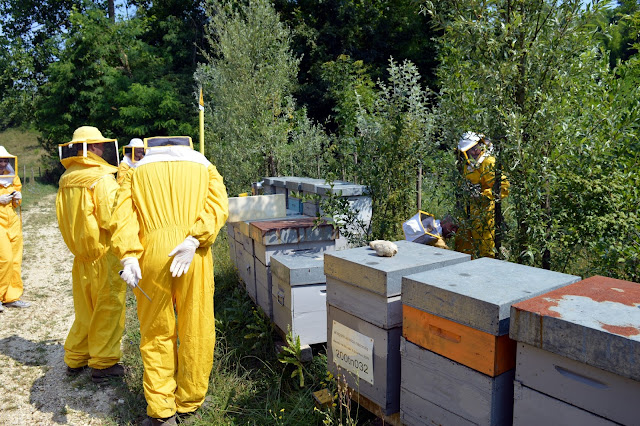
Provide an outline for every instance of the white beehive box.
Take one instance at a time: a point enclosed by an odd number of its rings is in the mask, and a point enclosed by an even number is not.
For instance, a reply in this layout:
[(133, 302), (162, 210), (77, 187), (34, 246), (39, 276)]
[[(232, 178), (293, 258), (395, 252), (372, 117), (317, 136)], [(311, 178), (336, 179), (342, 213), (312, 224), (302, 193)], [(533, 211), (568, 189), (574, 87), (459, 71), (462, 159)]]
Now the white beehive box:
[(302, 345), (308, 345), (326, 342), (326, 280), (324, 275), (323, 262), (324, 253), (315, 251), (297, 252), (292, 254), (271, 256), (273, 318), (276, 325), (284, 332), (291, 330), (294, 337), (299, 337)]

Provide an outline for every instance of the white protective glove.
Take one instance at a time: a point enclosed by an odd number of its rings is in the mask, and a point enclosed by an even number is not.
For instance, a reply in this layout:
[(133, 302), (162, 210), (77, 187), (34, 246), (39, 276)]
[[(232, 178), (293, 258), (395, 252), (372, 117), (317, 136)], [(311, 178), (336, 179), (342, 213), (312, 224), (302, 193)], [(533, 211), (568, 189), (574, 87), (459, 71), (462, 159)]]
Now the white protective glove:
[(13, 199), (17, 201), (21, 200), (22, 199), (22, 195), (20, 191), (16, 191), (13, 195)]
[(4, 195), (0, 195), (0, 204), (5, 205), (10, 203), (13, 199), (13, 195), (11, 194), (2, 194)]
[(191, 236), (187, 236), (185, 240), (173, 249), (168, 255), (170, 257), (175, 255), (170, 267), (170, 271), (173, 277), (179, 277), (187, 272), (192, 261), (196, 250), (200, 244), (198, 240)]
[(121, 277), (132, 289), (136, 287), (139, 281), (142, 277), (138, 259), (134, 257), (128, 257), (121, 260), (123, 270), (119, 272)]

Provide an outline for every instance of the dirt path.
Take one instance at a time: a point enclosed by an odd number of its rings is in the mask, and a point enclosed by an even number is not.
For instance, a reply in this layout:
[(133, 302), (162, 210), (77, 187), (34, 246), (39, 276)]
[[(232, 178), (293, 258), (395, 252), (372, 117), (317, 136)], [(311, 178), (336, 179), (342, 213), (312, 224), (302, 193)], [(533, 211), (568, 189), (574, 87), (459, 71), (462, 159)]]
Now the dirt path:
[(99, 387), (92, 383), (87, 373), (74, 378), (67, 377), (63, 356), (64, 341), (74, 318), (71, 281), (72, 256), (66, 247), (59, 232), (55, 216), (55, 194), (40, 199), (36, 205), (23, 213), (24, 258), (23, 263), (24, 294), (22, 299), (33, 303), (29, 309), (6, 309), (0, 315), (0, 425), (52, 425), (59, 424), (82, 425), (95, 425), (106, 424), (105, 418), (109, 415), (112, 405), (120, 403), (115, 393), (109, 386)]

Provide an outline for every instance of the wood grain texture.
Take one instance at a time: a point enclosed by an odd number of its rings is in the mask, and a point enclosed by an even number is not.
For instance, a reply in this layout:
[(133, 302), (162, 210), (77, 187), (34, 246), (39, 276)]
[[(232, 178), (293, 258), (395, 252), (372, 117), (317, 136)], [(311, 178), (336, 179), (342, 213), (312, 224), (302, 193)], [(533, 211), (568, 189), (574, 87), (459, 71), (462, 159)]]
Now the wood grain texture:
[(516, 361), (516, 342), (510, 339), (508, 335), (496, 336), (450, 320), (442, 318), (403, 304), (403, 336), (412, 343), (446, 357), (489, 376), (494, 377), (514, 368)]

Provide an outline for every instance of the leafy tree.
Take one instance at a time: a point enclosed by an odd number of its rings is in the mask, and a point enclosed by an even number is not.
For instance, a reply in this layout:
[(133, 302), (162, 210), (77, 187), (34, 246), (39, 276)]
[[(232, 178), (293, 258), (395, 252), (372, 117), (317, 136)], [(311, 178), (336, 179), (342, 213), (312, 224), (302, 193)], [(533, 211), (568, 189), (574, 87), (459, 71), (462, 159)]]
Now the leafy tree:
[[(411, 60), (429, 85), (433, 82), (436, 63), (435, 44), (431, 41), (435, 34), (426, 16), (419, 14), (420, 3), (414, 0), (327, 0), (320, 2), (309, 0), (290, 1), (286, 0), (275, 0), (275, 7), (282, 14), (282, 18), (293, 30), (293, 50), (301, 59), (299, 79), (300, 85), (296, 93), (300, 102), (308, 107), (313, 118), (321, 122), (330, 116), (334, 105), (331, 97), (325, 96), (330, 89), (323, 75), (323, 63), (337, 60), (340, 55), (345, 55), (366, 65), (366, 71), (374, 81), (386, 77), (388, 57)], [(328, 124), (332, 131), (340, 125), (329, 120)]]
[(56, 145), (68, 140), (76, 127), (89, 124), (98, 127), (105, 135), (125, 139), (135, 136), (149, 136), (161, 134), (183, 134), (195, 136), (196, 113), (194, 107), (192, 114), (185, 106), (185, 96), (181, 93), (184, 87), (173, 79), (163, 76), (166, 60), (157, 50), (141, 41), (140, 37), (147, 28), (147, 20), (134, 19), (114, 23), (100, 8), (90, 8), (81, 13), (76, 11), (70, 15), (71, 24), (58, 60), (46, 69), (47, 82), (41, 88), (41, 101), (36, 112), (38, 128), (42, 134), (41, 143), (50, 154), (49, 169), (59, 172)]
[[(462, 132), (472, 130), (503, 138), (494, 138), (497, 163), (513, 184), (505, 217), (510, 228), (506, 236), (507, 256), (512, 259), (546, 268), (563, 269), (569, 260), (581, 257), (592, 239), (595, 223), (622, 206), (617, 201), (604, 203), (602, 190), (609, 183), (625, 181), (622, 175), (613, 177), (604, 165), (631, 138), (630, 124), (638, 119), (633, 108), (617, 109), (620, 93), (611, 78), (606, 53), (598, 49), (589, 11), (584, 11), (580, 1), (566, 0), (557, 2), (501, 1), (482, 1), (469, 0), (460, 2), (426, 2), (426, 9), (445, 31), (440, 41), (442, 65), (438, 73), (441, 80), (441, 124), (443, 141), (453, 148)], [(582, 222), (572, 215), (574, 211), (582, 211)], [(614, 185), (610, 189), (623, 192), (622, 187)], [(595, 205), (589, 203), (588, 198), (598, 201)], [(607, 226), (616, 221), (610, 216)], [(596, 4), (594, 13), (601, 12)], [(572, 179), (582, 175), (584, 180)], [(596, 187), (599, 192), (589, 194)]]
[(401, 223), (415, 213), (416, 186), (417, 166), (425, 160), (434, 147), (428, 144), (433, 130), (434, 116), (430, 107), (430, 92), (422, 88), (419, 81), (420, 75), (415, 65), (408, 61), (398, 64), (391, 59), (389, 63), (389, 79), (385, 82), (379, 81), (375, 99), (369, 110), (361, 103), (357, 116), (357, 133), (355, 148), (358, 164), (352, 169), (358, 182), (368, 186), (372, 200), (372, 209), (371, 238), (376, 239), (396, 239), (401, 237)]
[(308, 175), (317, 173), (320, 148), (324, 140), (323, 132), (306, 117), (306, 111), (297, 109), (292, 95), (299, 63), (290, 50), (290, 32), (280, 21), (273, 7), (265, 0), (254, 0), (247, 3), (227, 1), (213, 2), (206, 11), (211, 19), (207, 29), (207, 37), (212, 51), (207, 56), (208, 63), (200, 66), (196, 75), (210, 101), (210, 109), (207, 120), (208, 131), (207, 135), (209, 151), (223, 174), (231, 193), (246, 190), (251, 182), (267, 175), (279, 175), (285, 171)]

